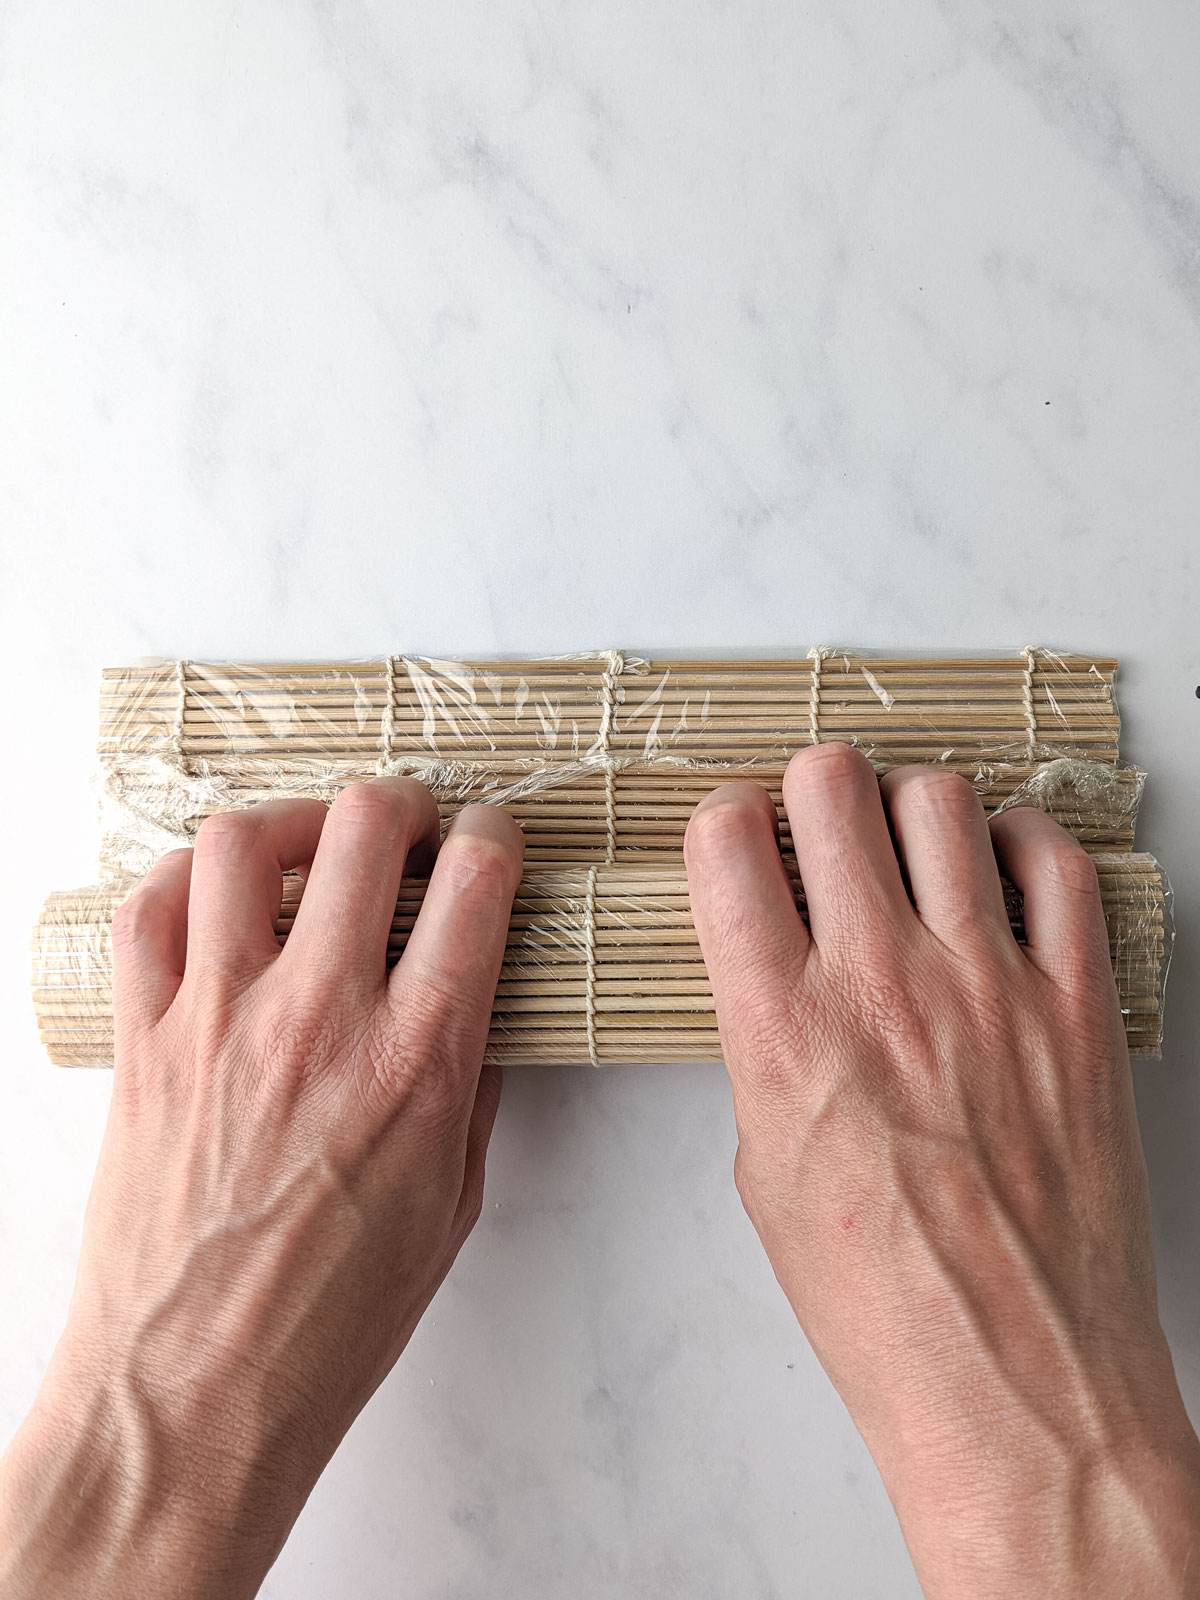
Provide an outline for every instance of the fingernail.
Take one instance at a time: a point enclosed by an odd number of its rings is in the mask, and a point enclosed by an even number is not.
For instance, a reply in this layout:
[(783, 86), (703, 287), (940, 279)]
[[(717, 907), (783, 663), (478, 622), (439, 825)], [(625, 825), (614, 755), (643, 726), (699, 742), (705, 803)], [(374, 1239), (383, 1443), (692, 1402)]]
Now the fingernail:
[(511, 849), (515, 847), (523, 850), (524, 836), (516, 820), (500, 807), (481, 803), (473, 803), (459, 811), (451, 822), (446, 835), (447, 839), (456, 834), (469, 833), (487, 838)]

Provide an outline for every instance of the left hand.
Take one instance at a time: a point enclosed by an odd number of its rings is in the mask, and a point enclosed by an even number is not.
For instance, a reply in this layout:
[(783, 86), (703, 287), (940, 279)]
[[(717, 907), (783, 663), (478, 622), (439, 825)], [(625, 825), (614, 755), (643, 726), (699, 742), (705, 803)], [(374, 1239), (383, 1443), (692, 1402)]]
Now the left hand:
[[(480, 1212), (487, 1144), (502, 1089), (499, 1068), (480, 1066), (524, 847), (518, 825), (494, 806), (466, 807), (451, 825), (403, 958), (387, 972), (387, 937), (408, 852), (438, 849), (435, 799), (416, 780), (387, 778), (347, 787), (334, 803), (281, 800), (206, 819), (192, 848), (166, 855), (118, 911), (113, 928), (116, 1060), (109, 1120), (91, 1195), (70, 1319), (33, 1410), (0, 1466), (0, 1589), (7, 1598), (254, 1595), (311, 1488), (354, 1417), (401, 1353)], [(304, 900), (282, 951), (273, 932), (285, 869), (307, 874)]]

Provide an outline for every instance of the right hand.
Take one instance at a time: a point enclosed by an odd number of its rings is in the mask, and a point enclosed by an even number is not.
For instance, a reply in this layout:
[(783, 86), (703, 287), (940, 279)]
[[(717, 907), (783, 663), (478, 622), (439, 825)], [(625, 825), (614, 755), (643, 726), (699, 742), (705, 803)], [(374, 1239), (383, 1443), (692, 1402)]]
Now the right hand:
[[(929, 1597), (1184, 1596), (1200, 1589), (1200, 1448), (1186, 1416), (1157, 1314), (1146, 1182), (1127, 1051), (1095, 871), (1085, 851), (1042, 812), (1012, 809), (990, 821), (967, 781), (927, 767), (895, 770), (879, 781), (863, 755), (832, 742), (796, 755), (785, 776), (784, 797), (809, 910), (805, 929), (781, 861), (771, 796), (751, 783), (722, 786), (697, 806), (684, 841), (694, 916), (714, 990), (739, 1135), (735, 1182), (787, 1297), (872, 1451), (894, 1503)], [(997, 860), (1023, 893), (1028, 944), (1017, 945), (1006, 915)]]

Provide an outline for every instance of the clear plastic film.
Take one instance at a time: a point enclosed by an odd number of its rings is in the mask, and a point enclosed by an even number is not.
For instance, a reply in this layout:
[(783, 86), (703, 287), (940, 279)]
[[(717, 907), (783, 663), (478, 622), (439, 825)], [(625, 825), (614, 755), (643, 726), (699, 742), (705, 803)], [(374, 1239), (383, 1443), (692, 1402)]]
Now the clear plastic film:
[(527, 861), (542, 864), (609, 863), (627, 857), (678, 859), (687, 818), (700, 796), (719, 782), (751, 777), (771, 790), (779, 809), (785, 854), (790, 846), (780, 787), (789, 756), (808, 744), (842, 739), (862, 749), (880, 771), (905, 762), (932, 762), (967, 776), (991, 811), (1051, 760), (1087, 761), (1105, 769), (1106, 793), (1081, 817), (1071, 792), (1060, 818), (1092, 850), (1130, 849), (1142, 775), (1118, 766), (1119, 717), (1114, 692), (1115, 661), (1031, 648), (1007, 656), (897, 657), (817, 647), (800, 657), (750, 660), (648, 659), (614, 651), (527, 660), (452, 661), (410, 656), (355, 662), (213, 663), (162, 660), (103, 674), (100, 735), (102, 871), (143, 873), (163, 851), (191, 841), (204, 816), (274, 795), (333, 797), (344, 784), (382, 773), (410, 773), (430, 785), (446, 818), (469, 800), (505, 805), (525, 830)]
[[(1133, 1051), (1158, 1054), (1171, 932), (1169, 887), (1154, 860), (1131, 850), (1145, 774), (1120, 764), (1114, 661), (1030, 647), (1007, 655), (900, 657), (818, 647), (801, 657), (770, 659), (649, 659), (612, 651), (525, 660), (452, 661), (412, 656), (349, 662), (210, 663), (156, 660), (104, 673), (101, 698), (101, 883), (50, 898), (34, 934), (34, 988), (39, 1020), (52, 1059), (68, 1064), (111, 1061), (111, 912), (163, 852), (191, 841), (206, 815), (283, 795), (332, 799), (348, 783), (388, 772), (416, 775), (434, 790), (445, 821), (470, 800), (504, 805), (524, 829), (526, 872), (514, 910), (487, 1052), (497, 1060), (606, 1062), (711, 1059), (720, 1053), (708, 981), (692, 926), (682, 861), (683, 830), (697, 801), (719, 783), (749, 778), (766, 785), (777, 805), (785, 866), (796, 872), (781, 788), (787, 762), (803, 746), (840, 739), (861, 748), (878, 771), (919, 761), (957, 772), (972, 782), (988, 812), (1028, 804), (1049, 812), (1091, 852), (1101, 878), (1114, 968)], [(405, 883), (392, 932), (391, 956), (403, 947), (424, 886)], [(285, 940), (301, 890), (299, 880), (287, 879), (278, 933)], [(1022, 937), (1020, 900), (1013, 890), (1008, 901), (1013, 930)]]
[[(517, 891), (486, 1049), (487, 1058), (501, 1062), (620, 1063), (713, 1060), (721, 1054), (711, 989), (693, 925), (684, 870), (678, 865), (628, 864), (528, 869)], [(46, 904), (34, 938), (34, 995), (41, 1035), (52, 1060), (62, 1065), (99, 1065), (113, 1061), (111, 916), (138, 879), (116, 880), (52, 896)], [(1170, 891), (1156, 862), (1148, 855), (1125, 852), (1094, 855), (1109, 932), (1110, 949), (1131, 1052), (1152, 1056), (1160, 1050), (1163, 988), (1170, 943)], [(400, 958), (425, 892), (425, 880), (406, 880), (401, 887), (388, 945), (389, 963)], [(275, 932), (285, 943), (304, 893), (301, 879), (288, 875)], [(1018, 939), (1023, 939), (1021, 898), (1010, 885), (1006, 891), (1010, 922)], [(805, 911), (801, 885), (793, 879), (799, 909)]]

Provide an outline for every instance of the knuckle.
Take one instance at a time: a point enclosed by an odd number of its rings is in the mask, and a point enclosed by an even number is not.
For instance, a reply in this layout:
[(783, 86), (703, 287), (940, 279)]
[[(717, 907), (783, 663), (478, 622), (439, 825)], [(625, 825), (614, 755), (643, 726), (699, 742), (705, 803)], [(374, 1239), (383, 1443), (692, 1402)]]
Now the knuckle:
[(139, 941), (157, 921), (157, 905), (152, 891), (143, 883), (114, 909), (111, 926), (114, 943), (123, 944)]
[[(747, 893), (735, 874), (724, 875), (717, 870), (707, 884), (704, 896), (705, 911), (697, 935), (710, 976), (731, 998), (739, 1015), (748, 1010), (765, 1009), (776, 1012), (786, 1009), (794, 997), (797, 978), (797, 934), (803, 930), (798, 916), (781, 920), (765, 915), (758, 898)], [(698, 875), (707, 869), (693, 857), (689, 869), (693, 899), (698, 886)]]
[(1039, 855), (1062, 844), (1071, 845), (1075, 843), (1073, 836), (1045, 811), (1032, 803), (1021, 803), (993, 813), (989, 819), (989, 827), (994, 837), (1007, 841), (1033, 856)]
[(1101, 1034), (1108, 1034), (1114, 1023), (1120, 1034), (1124, 1033), (1121, 992), (1118, 975), (1120, 956), (1115, 959), (1109, 942), (1100, 931), (1093, 937), (1089, 929), (1088, 934), (1069, 942), (1061, 951), (1055, 974), (1056, 999), (1070, 1014), (1073, 1030), (1079, 1038), (1098, 1029)]
[(406, 1076), (458, 1077), (469, 1048), (468, 1043), (486, 1030), (491, 1001), (475, 994), (463, 973), (423, 973), (420, 982), (407, 987), (389, 1026), (381, 1031), (371, 1047), (388, 1070)]
[[(1016, 805), (994, 810), (989, 817), (989, 827), (994, 836), (1020, 838), (1029, 826), (1029, 819), (1037, 819), (1044, 815), (1034, 807), (1026, 805)], [(1034, 821), (1034, 827), (1041, 826), (1040, 822)]]
[(741, 1084), (757, 1096), (779, 1096), (789, 1092), (794, 1084), (799, 1062), (799, 1036), (791, 1005), (773, 986), (746, 981), (739, 988), (733, 1014), (725, 1019), (737, 1077)]
[(256, 839), (260, 831), (260, 824), (254, 813), (254, 807), (216, 812), (202, 820), (196, 835), (195, 850), (202, 855), (221, 855), (243, 851)]
[(392, 793), (403, 799), (436, 805), (436, 801), (432, 790), (424, 782), (412, 775), (389, 775), (368, 781), (368, 786)]
[[(1021, 1018), (1037, 1001), (1027, 974), (1019, 965), (1019, 947), (1010, 939), (1008, 946), (998, 946), (1004, 953), (1003, 958), (981, 960), (975, 955), (964, 968), (961, 979), (952, 992), (943, 993), (940, 1003), (944, 1013), (952, 1006), (968, 1019), (974, 1036), (994, 1047), (1002, 1046), (1015, 1057), (1019, 1047), (1016, 1038)], [(1010, 952), (1018, 961), (1011, 962), (1008, 958)]]
[(372, 1039), (368, 1047), (370, 1076), (388, 1103), (402, 1097), (435, 1132), (456, 1125), (464, 1113), (460, 1051), (437, 1030), (429, 1031), (421, 1026), (421, 1017), (410, 1014), (403, 1028)]
[(122, 904), (128, 905), (137, 898), (141, 911), (150, 903), (157, 905), (167, 903), (178, 890), (182, 882), (186, 883), (194, 851), (192, 845), (171, 849), (157, 859), (132, 893)]
[(366, 782), (349, 785), (340, 792), (334, 803), (338, 816), (357, 830), (375, 833), (391, 833), (398, 830), (406, 812), (406, 796), (402, 790), (390, 784)]
[(422, 1115), (436, 1133), (463, 1125), (468, 1113), (460, 1073), (447, 1067), (427, 1054), (420, 1061), (413, 1077)]
[(1081, 845), (1064, 835), (1061, 841), (1055, 841), (1046, 849), (1041, 866), (1043, 874), (1059, 888), (1068, 894), (1090, 899), (1099, 896), (1099, 880), (1092, 858)]
[(907, 769), (903, 780), (895, 786), (901, 804), (907, 804), (911, 810), (932, 820), (959, 821), (974, 817), (982, 811), (981, 803), (973, 787), (966, 778), (956, 773), (930, 768)]
[[(689, 819), (685, 832), (685, 849), (696, 859), (722, 857), (732, 852), (738, 852), (749, 842), (761, 838), (768, 805), (774, 815), (774, 805), (767, 791), (750, 785), (737, 785), (738, 794), (721, 793), (720, 799), (696, 808)], [(752, 788), (762, 799), (756, 801), (745, 791)]]
[(462, 984), (428, 974), (405, 1000), (401, 1027), (391, 1046), (396, 1052), (421, 1064), (429, 1063), (437, 1070), (448, 1069), (461, 1053), (460, 1039), (467, 1016), (477, 1014), (475, 999)]
[(861, 1037), (864, 1033), (896, 1058), (906, 1059), (926, 1057), (931, 1054), (931, 1029), (921, 1002), (921, 984), (888, 952), (881, 947), (855, 962), (851, 981), (842, 985), (842, 1023), (849, 1034)]
[(860, 779), (864, 766), (874, 773), (865, 756), (848, 742), (841, 740), (831, 740), (802, 749), (792, 757), (784, 778), (790, 786), (798, 784), (837, 787)]
[(287, 1005), (274, 1009), (262, 1020), (259, 1038), (259, 1054), (265, 1070), (287, 1074), (303, 1071), (316, 1063), (328, 1062), (342, 1049), (344, 1025), (332, 1005), (326, 1005), (315, 999), (309, 1004), (297, 1004), (294, 998)]
[(157, 859), (146, 876), (145, 882), (157, 882), (163, 878), (172, 879), (188, 864), (194, 853), (191, 844), (176, 847), (166, 852)]
[(508, 845), (487, 835), (465, 831), (449, 835), (439, 856), (437, 870), (455, 895), (483, 902), (494, 903), (511, 897), (520, 878), (520, 863)]

